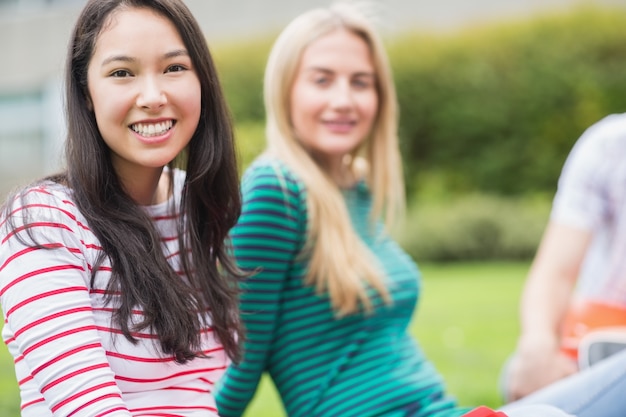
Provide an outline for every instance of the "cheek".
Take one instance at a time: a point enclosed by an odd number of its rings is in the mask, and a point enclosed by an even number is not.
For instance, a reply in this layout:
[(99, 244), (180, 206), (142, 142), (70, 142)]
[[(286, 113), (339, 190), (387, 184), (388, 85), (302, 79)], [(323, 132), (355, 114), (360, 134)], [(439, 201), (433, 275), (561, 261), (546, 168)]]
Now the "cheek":
[(202, 99), (200, 81), (190, 83), (183, 88), (179, 89), (179, 104), (181, 108), (190, 120), (193, 120), (197, 124), (199, 121), (201, 114)]
[(371, 94), (366, 97), (362, 106), (363, 112), (371, 118), (375, 118), (378, 112), (379, 108), (379, 102), (377, 94)]
[(313, 123), (318, 114), (322, 112), (324, 108), (324, 98), (319, 93), (307, 88), (301, 88), (299, 89), (294, 89), (290, 106), (290, 113), (292, 122), (296, 128), (300, 125), (307, 125)]
[(88, 101), (90, 110), (94, 112), (96, 120), (100, 123), (111, 122), (118, 122), (124, 120), (129, 108), (132, 106), (132, 102), (133, 101), (124, 96), (123, 91), (112, 92), (114, 91), (104, 91), (96, 86), (89, 89)]

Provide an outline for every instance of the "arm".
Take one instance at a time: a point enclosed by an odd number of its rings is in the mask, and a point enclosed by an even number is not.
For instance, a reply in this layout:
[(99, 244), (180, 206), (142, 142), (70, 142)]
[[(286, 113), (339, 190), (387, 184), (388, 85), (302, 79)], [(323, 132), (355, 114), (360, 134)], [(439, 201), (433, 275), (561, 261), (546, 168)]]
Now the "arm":
[(611, 191), (614, 187), (615, 169), (621, 164), (623, 148), (621, 137), (623, 122), (621, 118), (608, 117), (588, 129), (575, 144), (564, 165), (553, 204), (550, 221), (546, 229), (525, 285), (521, 303), (521, 333), (516, 354), (510, 364), (510, 393), (515, 399), (576, 371), (576, 364), (560, 352), (560, 328), (570, 303), (573, 289), (578, 279), (580, 270), (595, 233), (612, 227)]
[(257, 271), (242, 284), (241, 308), (242, 319), (246, 330), (242, 362), (231, 365), (218, 384), (216, 399), (221, 416), (241, 416), (254, 395), (260, 378), (267, 366), (281, 304), (281, 294), (291, 268), (305, 238), (306, 210), (304, 195), (298, 184), (289, 178), (289, 173), (277, 174), (278, 166), (254, 167), (243, 180), (243, 207), (241, 217), (231, 233), (237, 264), (246, 271)]
[(576, 282), (581, 265), (592, 236), (591, 232), (551, 221), (548, 225), (531, 268), (522, 294), (521, 307), (521, 335), (518, 341), (517, 352), (510, 365), (509, 384), (509, 397), (514, 400), (522, 397), (576, 371), (576, 364), (560, 353), (560, 327), (568, 308), (572, 292)]
[[(84, 256), (85, 244), (75, 232), (78, 223), (71, 211), (74, 206), (39, 191), (31, 191), (27, 198), (33, 204), (26, 207), (16, 207), (13, 217), (17, 227), (11, 231), (4, 222), (0, 236), (0, 294), (5, 320), (3, 335), (15, 360), (16, 373), (22, 389), (24, 414), (33, 415), (31, 410), (44, 407), (54, 416), (85, 416), (104, 415), (131, 416), (124, 403), (106, 358), (95, 323), (89, 293), (89, 266)], [(36, 242), (49, 248), (36, 249), (30, 243), (23, 226), (28, 225)], [(27, 242), (21, 242), (17, 237), (22, 236)]]

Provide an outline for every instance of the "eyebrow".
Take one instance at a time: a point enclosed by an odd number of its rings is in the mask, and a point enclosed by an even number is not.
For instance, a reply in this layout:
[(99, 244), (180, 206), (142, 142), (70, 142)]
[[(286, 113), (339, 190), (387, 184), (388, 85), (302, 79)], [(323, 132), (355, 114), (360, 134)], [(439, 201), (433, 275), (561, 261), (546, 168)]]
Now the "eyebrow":
[[(315, 66), (312, 66), (305, 69), (305, 70), (309, 72), (316, 72), (331, 73), (335, 72), (333, 70), (328, 68)], [(367, 71), (361, 71), (353, 74), (353, 76), (362, 76), (375, 77), (376, 73), (372, 71), (373, 72)]]
[[(131, 63), (136, 62), (135, 58), (125, 55), (113, 55), (103, 60), (101, 66), (104, 66), (112, 62), (118, 61)], [(179, 49), (168, 52), (163, 55), (163, 59), (169, 59), (181, 56), (189, 56), (188, 50), (184, 49)]]

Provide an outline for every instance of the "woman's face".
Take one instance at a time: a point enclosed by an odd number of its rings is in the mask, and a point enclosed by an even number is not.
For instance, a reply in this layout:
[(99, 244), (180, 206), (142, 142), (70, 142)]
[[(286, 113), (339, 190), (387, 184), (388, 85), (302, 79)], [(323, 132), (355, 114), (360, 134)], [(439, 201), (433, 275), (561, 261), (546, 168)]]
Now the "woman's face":
[(339, 164), (344, 156), (357, 148), (369, 135), (376, 117), (378, 108), (378, 97), (376, 85), (376, 75), (369, 46), (362, 38), (352, 32), (342, 29), (338, 29), (312, 42), (303, 52), (290, 94), (290, 119), (297, 138), (318, 161), (331, 166)]
[(159, 170), (175, 158), (188, 143), (197, 128), (201, 111), (201, 86), (190, 57), (182, 40), (174, 25), (167, 19), (146, 8), (119, 9), (113, 13), (96, 41), (94, 52), (88, 66), (88, 89), (90, 101), (102, 137), (111, 150), (113, 165), (121, 178), (136, 178), (143, 173)]

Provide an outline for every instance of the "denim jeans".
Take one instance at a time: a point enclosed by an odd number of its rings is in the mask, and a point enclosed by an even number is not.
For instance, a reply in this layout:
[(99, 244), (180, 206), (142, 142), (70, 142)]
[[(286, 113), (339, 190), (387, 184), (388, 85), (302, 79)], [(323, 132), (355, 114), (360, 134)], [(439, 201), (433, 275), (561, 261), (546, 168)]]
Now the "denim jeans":
[(546, 415), (539, 412), (533, 414), (529, 413), (519, 414), (523, 409), (515, 410), (519, 407), (536, 404), (542, 404), (555, 406), (577, 417), (626, 417), (626, 351), (622, 351), (582, 371), (563, 379), (520, 400), (508, 404), (500, 409), (510, 416), (531, 417), (542, 417)]

